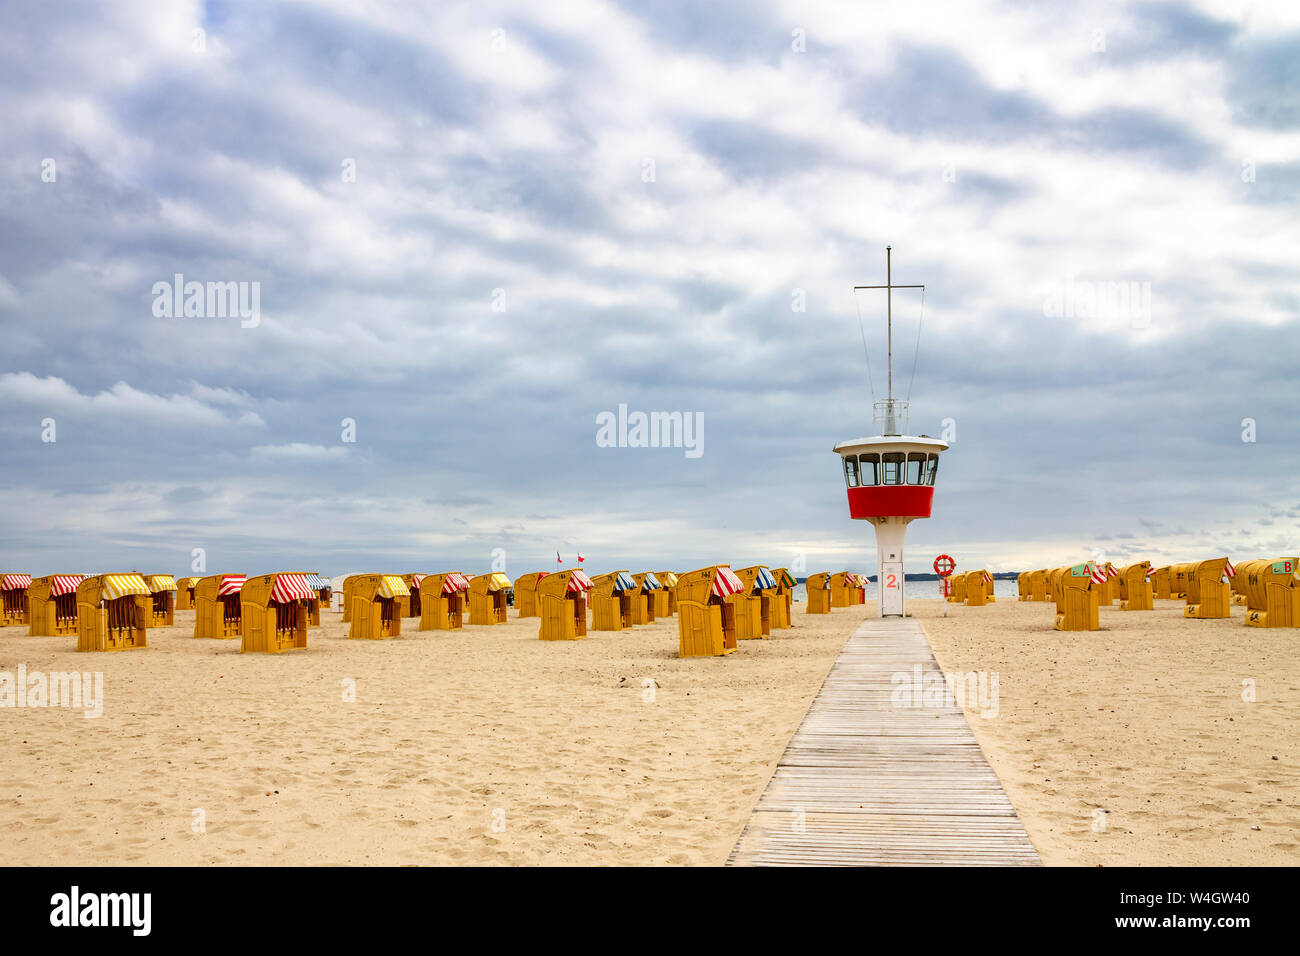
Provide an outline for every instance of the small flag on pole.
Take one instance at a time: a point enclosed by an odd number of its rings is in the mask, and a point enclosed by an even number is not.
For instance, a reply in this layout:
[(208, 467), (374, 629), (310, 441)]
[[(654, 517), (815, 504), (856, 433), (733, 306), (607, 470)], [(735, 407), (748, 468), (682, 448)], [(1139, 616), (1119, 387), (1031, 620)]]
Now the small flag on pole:
[(577, 555), (577, 560), (580, 564), (584, 561), (584, 557), (579, 552)]
[(561, 564), (562, 560), (559, 552), (557, 550), (556, 561), (557, 559), (557, 564)]

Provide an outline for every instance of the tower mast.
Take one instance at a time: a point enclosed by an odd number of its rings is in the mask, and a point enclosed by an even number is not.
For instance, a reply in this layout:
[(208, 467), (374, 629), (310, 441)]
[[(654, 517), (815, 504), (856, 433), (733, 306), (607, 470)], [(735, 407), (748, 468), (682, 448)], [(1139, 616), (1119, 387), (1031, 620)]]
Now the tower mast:
[(887, 281), (885, 285), (868, 285), (854, 286), (854, 290), (883, 289), (887, 290), (887, 338), (888, 390), (885, 414), (884, 434), (897, 434), (895, 407), (892, 391), (892, 290), (896, 288), (905, 289), (916, 288), (925, 289), (924, 284), (902, 284), (896, 285), (892, 283), (892, 245), (887, 245)]

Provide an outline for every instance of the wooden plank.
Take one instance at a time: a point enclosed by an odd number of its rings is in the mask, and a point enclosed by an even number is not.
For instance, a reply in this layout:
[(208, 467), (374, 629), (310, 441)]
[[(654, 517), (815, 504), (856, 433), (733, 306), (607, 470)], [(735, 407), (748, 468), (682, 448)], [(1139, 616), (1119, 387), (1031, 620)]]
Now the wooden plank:
[(783, 755), (728, 861), (732, 865), (895, 865), (899, 866), (972, 865), (1036, 865), (1041, 862), (1015, 811), (982, 752), (961, 709), (940, 699), (928, 698), (922, 706), (896, 706), (895, 689), (918, 678), (932, 683), (940, 672), (920, 624), (910, 619), (868, 620), (849, 638)]

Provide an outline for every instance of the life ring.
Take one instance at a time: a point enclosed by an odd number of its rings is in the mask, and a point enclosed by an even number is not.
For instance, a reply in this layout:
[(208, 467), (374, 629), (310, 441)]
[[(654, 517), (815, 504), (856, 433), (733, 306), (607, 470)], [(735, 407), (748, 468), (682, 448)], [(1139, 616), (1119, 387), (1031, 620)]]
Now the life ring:
[(956, 563), (952, 557), (946, 554), (942, 554), (934, 559), (933, 568), (936, 574), (945, 578), (952, 574), (956, 567)]

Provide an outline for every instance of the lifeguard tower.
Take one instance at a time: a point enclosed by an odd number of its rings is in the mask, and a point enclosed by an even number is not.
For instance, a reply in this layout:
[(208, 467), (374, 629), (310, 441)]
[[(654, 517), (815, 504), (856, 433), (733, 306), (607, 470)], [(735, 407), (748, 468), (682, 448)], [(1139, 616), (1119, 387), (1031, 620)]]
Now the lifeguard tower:
[(912, 520), (930, 517), (939, 455), (950, 446), (940, 439), (908, 434), (909, 402), (894, 399), (892, 387), (892, 289), (924, 289), (924, 285), (897, 285), (892, 283), (892, 247), (887, 247), (887, 284), (854, 287), (854, 291), (883, 288), (887, 293), (887, 349), (888, 383), (887, 399), (873, 403), (873, 423), (880, 433), (870, 437), (853, 439), (836, 444), (834, 451), (842, 457), (851, 519), (871, 521), (875, 530), (878, 566), (878, 612), (880, 617), (905, 615), (904, 574), (904, 542), (907, 526)]

